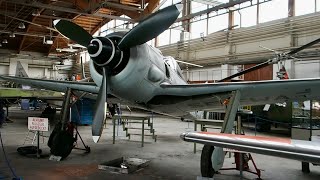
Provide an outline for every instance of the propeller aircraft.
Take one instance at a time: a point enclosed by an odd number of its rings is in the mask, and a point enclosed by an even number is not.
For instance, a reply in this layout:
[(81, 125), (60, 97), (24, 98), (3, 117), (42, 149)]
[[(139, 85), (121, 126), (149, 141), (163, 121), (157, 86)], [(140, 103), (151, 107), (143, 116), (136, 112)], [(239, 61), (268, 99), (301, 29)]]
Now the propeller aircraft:
[[(187, 116), (188, 112), (199, 110), (220, 109), (225, 106), (220, 102), (230, 97), (230, 92), (236, 90), (240, 90), (242, 94), (240, 101), (240, 105), (251, 105), (282, 102), (290, 100), (303, 100), (318, 97), (320, 79), (305, 79), (281, 81), (237, 82), (229, 82), (198, 84), (188, 84), (184, 79), (180, 68), (175, 58), (163, 56), (160, 50), (145, 43), (154, 38), (163, 32), (173, 24), (178, 17), (182, 8), (182, 4), (177, 4), (165, 8), (154, 13), (140, 22), (140, 23), (128, 32), (118, 32), (112, 33), (104, 37), (93, 37), (81, 27), (72, 22), (64, 20), (56, 20), (53, 22), (55, 27), (61, 34), (87, 48), (89, 54), (92, 60), (90, 62), (90, 74), (95, 83), (85, 82), (67, 82), (51, 80), (45, 80), (7, 76), (1, 75), (1, 79), (12, 81), (22, 84), (63, 92), (68, 88), (81, 91), (97, 94), (97, 98), (94, 117), (92, 127), (92, 135), (94, 142), (98, 142), (102, 132), (103, 122), (105, 115), (106, 102), (111, 102), (115, 99), (125, 104), (179, 117)], [(291, 55), (303, 49), (320, 41), (318, 38), (317, 40), (306, 45), (302, 48), (298, 48), (287, 54), (281, 54), (275, 59), (269, 60), (248, 70), (235, 74), (238, 76), (247, 72), (281, 60), (279, 57)], [(230, 76), (229, 79), (236, 76)]]
[[(56, 30), (66, 37), (87, 48), (89, 54), (91, 58), (90, 64), (90, 73), (94, 83), (88, 82), (83, 82), (46, 80), (0, 75), (1, 79), (12, 81), (17, 83), (50, 90), (64, 92), (69, 88), (76, 91), (81, 91), (90, 93), (96, 97), (96, 101), (95, 110), (92, 127), (92, 135), (94, 142), (98, 142), (102, 133), (105, 116), (106, 103), (113, 103), (120, 102), (124, 104), (164, 114), (180, 117), (184, 117), (188, 116), (190, 112), (198, 110), (206, 110), (225, 109), (224, 101), (229, 99), (234, 91), (240, 92), (239, 105), (261, 105), (281, 102), (296, 101), (315, 99), (320, 97), (320, 78), (306, 79), (275, 80), (252, 82), (223, 82), (232, 78), (277, 62), (285, 60), (289, 58), (296, 53), (319, 42), (320, 38), (287, 53), (279, 54), (274, 58), (221, 80), (221, 82), (214, 83), (194, 84), (188, 84), (183, 77), (182, 72), (176, 60), (171, 57), (166, 57), (162, 55), (161, 51), (154, 47), (150, 46), (146, 43), (160, 34), (170, 27), (177, 19), (182, 9), (182, 4), (176, 4), (157, 11), (141, 21), (140, 23), (128, 32), (117, 32), (109, 34), (104, 37), (93, 37), (81, 27), (72, 22), (64, 20), (56, 20), (53, 22)], [(219, 155), (223, 157), (223, 153), (221, 150)]]

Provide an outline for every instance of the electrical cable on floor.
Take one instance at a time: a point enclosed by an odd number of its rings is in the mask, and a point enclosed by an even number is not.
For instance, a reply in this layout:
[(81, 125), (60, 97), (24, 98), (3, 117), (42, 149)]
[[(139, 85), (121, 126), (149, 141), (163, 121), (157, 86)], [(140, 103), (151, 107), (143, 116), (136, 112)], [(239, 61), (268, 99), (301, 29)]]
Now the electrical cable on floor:
[(1, 130), (0, 132), (0, 137), (1, 145), (3, 152), (7, 165), (12, 173), (13, 177), (14, 176), (13, 180), (18, 180), (22, 179), (18, 177), (12, 167), (6, 155), (2, 139)]

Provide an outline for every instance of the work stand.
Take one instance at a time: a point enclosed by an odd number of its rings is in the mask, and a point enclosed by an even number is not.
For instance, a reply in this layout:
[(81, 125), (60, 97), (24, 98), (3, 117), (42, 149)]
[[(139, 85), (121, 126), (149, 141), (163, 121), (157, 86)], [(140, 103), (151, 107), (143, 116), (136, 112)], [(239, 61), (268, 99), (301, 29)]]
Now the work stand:
[[(233, 151), (234, 155), (235, 163), (236, 167), (230, 168), (221, 168), (220, 171), (225, 170), (238, 170), (240, 173), (240, 179), (244, 178), (243, 177), (243, 173), (244, 171), (250, 173), (257, 175), (259, 180), (261, 179), (261, 170), (257, 168), (256, 164), (253, 158), (250, 153), (248, 153), (237, 151)], [(241, 117), (241, 113), (238, 113), (237, 123), (236, 128), (235, 134), (242, 135), (244, 135), (244, 133), (242, 130), (242, 124)], [(251, 161), (254, 167), (254, 171), (249, 169), (249, 161)]]
[(77, 144), (75, 145), (73, 149), (82, 150), (86, 151), (84, 152), (86, 153), (90, 153), (91, 151), (90, 147), (85, 144), (77, 128), (77, 124), (75, 127), (75, 140), (76, 144), (78, 142), (78, 139), (79, 137), (84, 148), (81, 148), (77, 147)]
[[(211, 177), (220, 170), (240, 170), (240, 179), (242, 179), (243, 171), (246, 171), (257, 175), (259, 180), (261, 176), (261, 171), (257, 168), (255, 163), (250, 153), (234, 152), (235, 161), (236, 167), (234, 168), (222, 168), (224, 161), (226, 152), (224, 151), (222, 147), (215, 147), (208, 145), (204, 145), (201, 155), (201, 172), (203, 177)], [(231, 92), (230, 98), (226, 99), (223, 105), (227, 106), (226, 112), (222, 126), (221, 133), (231, 134), (233, 130), (235, 121), (240, 103), (241, 94), (239, 90)], [(241, 117), (239, 114), (236, 127), (236, 134), (242, 134), (241, 123)], [(248, 161), (252, 160), (256, 172), (249, 170)]]

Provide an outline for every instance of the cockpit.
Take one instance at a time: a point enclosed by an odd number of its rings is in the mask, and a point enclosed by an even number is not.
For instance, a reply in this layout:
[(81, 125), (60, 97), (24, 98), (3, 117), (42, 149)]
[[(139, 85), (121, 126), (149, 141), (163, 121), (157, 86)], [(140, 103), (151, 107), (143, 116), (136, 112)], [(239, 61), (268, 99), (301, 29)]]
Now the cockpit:
[(184, 79), (182, 73), (182, 69), (181, 71), (180, 67), (177, 62), (173, 57), (169, 56), (165, 56), (163, 60), (165, 61), (166, 65), (167, 65), (173, 70), (183, 79)]

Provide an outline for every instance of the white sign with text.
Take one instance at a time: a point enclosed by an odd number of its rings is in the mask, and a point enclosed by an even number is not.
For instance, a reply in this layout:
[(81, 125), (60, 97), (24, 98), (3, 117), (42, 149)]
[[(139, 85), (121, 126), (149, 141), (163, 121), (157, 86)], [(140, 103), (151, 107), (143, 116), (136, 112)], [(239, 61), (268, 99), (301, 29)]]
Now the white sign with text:
[(28, 129), (34, 131), (47, 131), (49, 130), (48, 119), (48, 118), (32, 117), (28, 117)]

